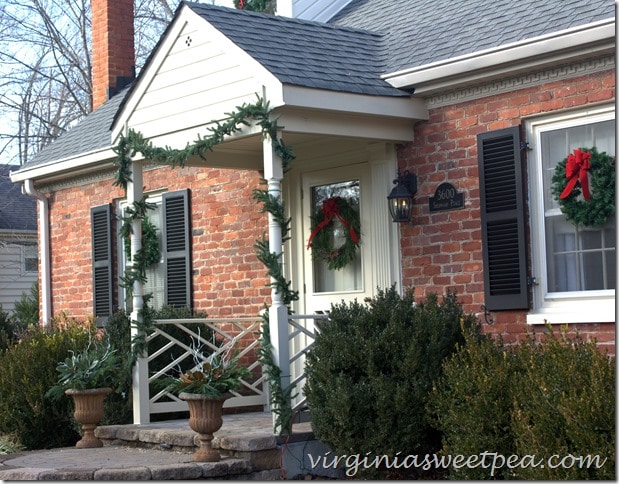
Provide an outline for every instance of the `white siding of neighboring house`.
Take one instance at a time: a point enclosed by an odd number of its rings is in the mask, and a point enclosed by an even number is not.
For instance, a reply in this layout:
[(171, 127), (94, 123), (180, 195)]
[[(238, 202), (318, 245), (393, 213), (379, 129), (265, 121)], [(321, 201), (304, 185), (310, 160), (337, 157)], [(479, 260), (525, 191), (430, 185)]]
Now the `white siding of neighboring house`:
[[(135, 105), (128, 106), (127, 119), (128, 126), (150, 138), (156, 145), (169, 144), (174, 147), (184, 147), (187, 142), (195, 142), (195, 133), (209, 135), (204, 126), (214, 120), (224, 120), (231, 107), (256, 102), (256, 94), (263, 96), (263, 86), (267, 87), (267, 96), (273, 105), (281, 96), (281, 88), (272, 75), (204, 20), (189, 10), (186, 15), (178, 20), (185, 20), (177, 23), (176, 34), (164, 42), (138, 88), (141, 92)], [(183, 135), (175, 136), (168, 133), (183, 133)]]
[(327, 22), (329, 20), (343, 8), (351, 2), (351, 0), (277, 0), (277, 9), (276, 13), (283, 16), (292, 17), (308, 20), (323, 22)]
[(37, 280), (38, 275), (37, 272), (24, 272), (23, 251), (23, 246), (24, 242), (36, 243), (36, 233), (31, 236), (25, 236), (18, 241), (12, 240), (8, 240), (0, 238), (0, 304), (4, 312), (12, 312), (14, 308), (14, 303), (20, 300), (23, 293), (29, 294), (32, 286)]

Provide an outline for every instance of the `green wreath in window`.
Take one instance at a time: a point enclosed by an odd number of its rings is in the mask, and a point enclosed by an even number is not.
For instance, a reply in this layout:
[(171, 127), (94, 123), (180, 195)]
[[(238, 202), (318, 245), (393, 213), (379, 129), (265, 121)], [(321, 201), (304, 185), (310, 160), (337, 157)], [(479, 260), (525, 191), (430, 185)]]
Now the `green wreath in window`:
[(577, 225), (592, 227), (604, 224), (615, 212), (615, 158), (603, 152), (599, 153), (596, 147), (576, 149), (566, 158), (557, 164), (552, 180), (552, 193), (566, 219)]
[[(157, 227), (146, 218), (142, 220), (142, 252), (144, 260), (144, 267), (148, 268), (154, 264), (160, 262), (161, 254), (157, 232)], [(131, 239), (128, 237), (124, 239), (125, 253), (127, 260), (131, 261)]]
[[(322, 208), (312, 215), (312, 231), (307, 246), (312, 249), (312, 255), (314, 259), (324, 260), (329, 270), (339, 270), (355, 259), (360, 242), (360, 219), (358, 211), (354, 209), (346, 199), (339, 197), (332, 197), (323, 201)], [(344, 226), (345, 242), (339, 247), (333, 247), (335, 224), (336, 218)]]

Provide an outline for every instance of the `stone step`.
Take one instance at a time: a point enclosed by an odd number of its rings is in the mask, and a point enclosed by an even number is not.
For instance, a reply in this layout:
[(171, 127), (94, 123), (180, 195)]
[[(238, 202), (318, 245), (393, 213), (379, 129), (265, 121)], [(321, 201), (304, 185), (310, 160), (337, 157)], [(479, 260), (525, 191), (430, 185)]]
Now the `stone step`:
[(330, 450), (315, 439), (309, 423), (294, 423), (291, 436), (277, 436), (273, 434), (271, 413), (250, 413), (246, 414), (224, 415), (224, 425), (215, 435), (212, 446), (222, 453), (222, 461), (215, 463), (197, 463), (192, 461), (192, 455), (198, 446), (196, 433), (189, 428), (187, 419), (136, 425), (99, 426), (94, 434), (104, 442), (104, 447), (95, 449), (68, 448), (23, 452), (0, 457), (0, 480), (168, 480), (177, 479), (188, 480), (205, 479), (228, 480), (273, 480), (297, 478), (310, 474), (327, 476), (331, 478), (342, 476), (333, 469), (312, 469), (308, 454), (325, 455)]
[[(223, 415), (224, 423), (219, 431), (215, 432), (212, 447), (218, 450), (224, 458), (234, 459), (248, 462), (252, 472), (269, 472), (275, 470), (279, 471), (282, 464), (282, 449), (296, 443), (314, 441), (314, 436), (309, 422), (293, 424), (293, 434), (289, 436), (275, 436), (272, 429), (272, 417), (270, 413), (258, 413)], [(188, 419), (141, 424), (100, 426), (95, 431), (95, 435), (102, 440), (105, 446), (122, 446), (185, 453), (193, 453), (199, 445), (197, 434), (189, 428)]]
[(4, 481), (19, 480), (94, 480), (98, 481), (113, 480), (135, 481), (144, 480), (264, 480), (277, 480), (282, 477), (279, 468), (256, 470), (248, 460), (229, 457), (224, 457), (220, 462), (210, 463), (191, 462), (191, 454), (187, 453), (113, 445), (92, 449), (63, 448), (41, 451), (24, 452), (1, 457), (0, 462), (0, 479)]

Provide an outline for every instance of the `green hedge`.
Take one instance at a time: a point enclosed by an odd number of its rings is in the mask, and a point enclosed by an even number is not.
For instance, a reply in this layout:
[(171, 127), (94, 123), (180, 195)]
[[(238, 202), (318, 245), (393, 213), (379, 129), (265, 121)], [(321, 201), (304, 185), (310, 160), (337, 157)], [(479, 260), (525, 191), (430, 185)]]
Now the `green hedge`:
[(3, 311), (2, 305), (0, 303), (0, 353), (16, 342), (17, 338), (17, 327), (15, 318), (11, 316), (8, 312)]
[(75, 326), (62, 331), (55, 331), (32, 327), (22, 336), (19, 342), (0, 354), (0, 433), (14, 435), (22, 445), (29, 449), (40, 449), (74, 445), (79, 436), (72, 422), (73, 405), (69, 398), (57, 403), (44, 395), (57, 380), (56, 369), (58, 362), (66, 357), (68, 350), (83, 347), (88, 342), (88, 330)]
[(122, 371), (119, 374), (119, 378), (114, 387), (114, 391), (106, 397), (104, 408), (104, 416), (100, 424), (104, 425), (127, 424), (133, 423), (132, 378), (132, 368), (130, 364), (131, 340), (131, 328), (130, 319), (127, 313), (123, 310), (119, 310), (108, 318), (105, 329), (112, 347), (117, 350), (121, 358)]
[[(0, 310), (0, 434), (14, 435), (22, 445), (29, 449), (51, 448), (74, 445), (79, 439), (78, 427), (73, 418), (73, 403), (71, 398), (63, 395), (58, 401), (44, 395), (57, 382), (56, 366), (69, 355), (69, 350), (80, 350), (87, 346), (90, 332), (97, 329), (89, 322), (77, 322), (62, 314), (54, 319), (53, 327), (62, 329), (44, 329), (33, 325), (22, 334), (18, 321)], [(113, 348), (117, 349), (121, 358), (122, 370), (111, 394), (105, 398), (105, 413), (100, 425), (123, 424), (133, 423), (131, 349), (131, 326), (129, 314), (121, 310), (110, 317), (105, 328)], [(153, 312), (153, 318), (168, 319), (199, 317), (206, 317), (205, 313), (195, 315), (191, 310), (166, 307)], [(186, 333), (171, 326), (168, 328), (177, 338), (190, 345), (191, 339)], [(203, 336), (212, 337), (212, 330), (204, 328)], [(149, 345), (152, 352), (161, 341), (154, 341)], [(153, 372), (159, 368), (150, 368)]]
[[(602, 353), (594, 342), (586, 342), (577, 336), (569, 339), (564, 332), (557, 335), (551, 331), (538, 342), (531, 338), (516, 346), (506, 346), (489, 338), (468, 335), (466, 344), (445, 364), (444, 375), (436, 385), (428, 405), (436, 425), (443, 433), (443, 453), (447, 455), (478, 455), (485, 451), (503, 456), (534, 456), (538, 460), (552, 458), (551, 465), (502, 467), (491, 476), (490, 469), (484, 467), (451, 469), (451, 476), (455, 478), (478, 479), (498, 478), (548, 480), (581, 479), (615, 479), (615, 361)], [(600, 467), (579, 468), (577, 458), (598, 455)]]
[(408, 454), (433, 450), (440, 443), (427, 418), (425, 407), (434, 380), (440, 376), (443, 360), (455, 350), (456, 343), (463, 342), (462, 327), (477, 328), (474, 316), (464, 314), (455, 294), (447, 294), (440, 303), (436, 294), (430, 295), (426, 301), (416, 302), (410, 290), (402, 298), (393, 287), (380, 293), (364, 305), (357, 302), (333, 305), (327, 322), (321, 324), (313, 347), (307, 357), (305, 394), (311, 411), (313, 428), (317, 438), (329, 444), (336, 454), (367, 453), (393, 456), (397, 453)]
[(30, 325), (38, 325), (40, 320), (39, 309), (39, 285), (37, 280), (31, 287), (29, 294), (25, 293), (22, 293), (20, 300), (15, 302), (14, 307), (14, 316), (23, 328), (24, 328)]

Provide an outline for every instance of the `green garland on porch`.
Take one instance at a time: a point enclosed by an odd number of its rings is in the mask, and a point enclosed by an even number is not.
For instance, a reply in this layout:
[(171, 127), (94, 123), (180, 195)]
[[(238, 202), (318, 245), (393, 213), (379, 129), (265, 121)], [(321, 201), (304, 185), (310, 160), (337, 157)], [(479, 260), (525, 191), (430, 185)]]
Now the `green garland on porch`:
[[(197, 156), (202, 158), (226, 137), (239, 131), (245, 126), (250, 126), (252, 121), (261, 127), (262, 135), (271, 139), (273, 150), (281, 159), (285, 173), (294, 159), (293, 151), (276, 135), (281, 128), (277, 123), (277, 119), (271, 119), (271, 111), (268, 102), (257, 96), (256, 103), (239, 105), (234, 113), (226, 113), (227, 118), (225, 122), (214, 121), (215, 126), (207, 128), (212, 134), (208, 137), (201, 137), (193, 144), (189, 144), (183, 149), (156, 147), (139, 132), (129, 130), (126, 136), (122, 136), (114, 150), (117, 155), (116, 164), (117, 168), (114, 185), (123, 188), (126, 194), (128, 184), (131, 180), (131, 158), (140, 152), (145, 159), (155, 163), (183, 167), (190, 158)], [(293, 386), (281, 387), (281, 370), (273, 360), (269, 329), (268, 312), (264, 312), (261, 330), (259, 356), (270, 382), (270, 401), (276, 416), (274, 425), (284, 433), (290, 431), (292, 417), (291, 400)], [(290, 303), (298, 299), (298, 292), (291, 289), (291, 283), (284, 277), (279, 259), (282, 254), (270, 252), (268, 238), (264, 235), (255, 244), (257, 258), (266, 266), (268, 274), (273, 280), (272, 285), (290, 311)], [(288, 240), (290, 219), (285, 217), (285, 208), (281, 199), (270, 194), (266, 188), (254, 190), (252, 197), (263, 205), (261, 211), (270, 213), (281, 227), (283, 241)], [(144, 306), (140, 313), (142, 321), (131, 321), (132, 326), (138, 331), (132, 342), (132, 362), (145, 353), (147, 346), (147, 335), (154, 330), (154, 324), (148, 306), (149, 294), (144, 299)], [(133, 265), (127, 269), (121, 279), (121, 284), (130, 294), (134, 282), (146, 282), (147, 255), (152, 249), (147, 242), (134, 258)], [(127, 216), (123, 217), (120, 231), (125, 241), (131, 237), (133, 220), (146, 220), (148, 210), (152, 207), (143, 199), (127, 209)]]
[[(270, 387), (269, 397), (271, 406), (275, 411), (275, 428), (283, 435), (288, 435), (292, 433), (292, 422), (293, 414), (291, 403), (293, 396), (294, 385), (281, 386), (281, 369), (273, 360), (273, 349), (270, 337), (270, 325), (268, 308), (266, 306), (262, 316), (263, 321), (261, 327), (258, 355), (268, 379)], [(298, 291), (291, 290), (291, 282), (286, 280), (279, 262), (280, 254), (270, 252), (268, 239), (264, 236), (254, 244), (257, 257), (267, 269), (268, 276), (274, 281), (270, 284), (282, 298), (283, 304), (288, 307), (288, 312), (291, 313), (290, 304), (299, 298)], [(268, 189), (254, 189), (252, 198), (262, 204), (261, 212), (269, 212), (281, 228), (282, 236), (282, 242), (289, 240), (290, 224), (291, 219), (285, 216), (285, 206), (282, 200), (268, 193)], [(284, 166), (288, 167), (294, 157), (288, 159)]]

